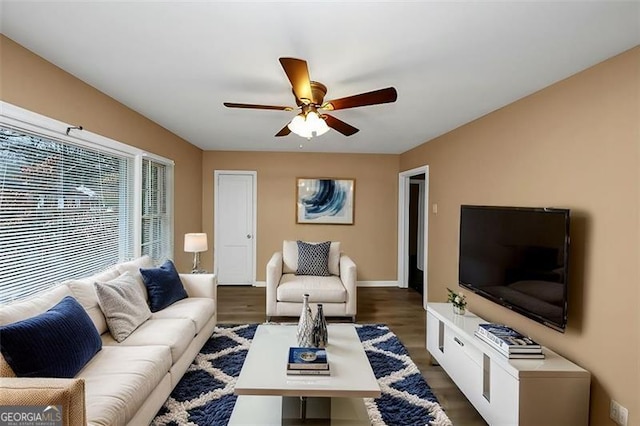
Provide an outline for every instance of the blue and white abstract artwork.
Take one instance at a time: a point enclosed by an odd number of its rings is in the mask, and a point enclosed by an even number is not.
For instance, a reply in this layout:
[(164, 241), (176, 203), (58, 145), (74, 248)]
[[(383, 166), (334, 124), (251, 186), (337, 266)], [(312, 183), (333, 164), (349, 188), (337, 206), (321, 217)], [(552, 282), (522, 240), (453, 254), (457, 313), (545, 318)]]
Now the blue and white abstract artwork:
[(354, 179), (304, 178), (299, 178), (297, 182), (297, 223), (318, 224), (353, 224), (354, 215), (353, 211), (354, 189)]

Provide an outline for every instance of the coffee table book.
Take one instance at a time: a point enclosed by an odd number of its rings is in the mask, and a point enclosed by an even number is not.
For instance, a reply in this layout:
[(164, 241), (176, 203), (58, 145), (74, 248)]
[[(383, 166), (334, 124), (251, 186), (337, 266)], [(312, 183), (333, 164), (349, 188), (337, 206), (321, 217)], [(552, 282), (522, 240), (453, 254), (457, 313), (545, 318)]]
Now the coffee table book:
[(517, 352), (529, 349), (541, 350), (541, 345), (529, 338), (503, 324), (487, 323), (480, 323), (476, 331), (477, 335), (487, 338), (484, 340), (490, 340), (505, 351), (509, 353)]
[(544, 359), (545, 356), (542, 349), (538, 349), (518, 351), (513, 351), (509, 352), (505, 350), (500, 346), (493, 341), (481, 334), (476, 331), (474, 335), (504, 356), (510, 359)]
[(295, 369), (287, 368), (287, 375), (306, 376), (330, 376), (330, 369), (327, 365), (327, 368), (323, 369)]
[(326, 350), (322, 348), (314, 348), (290, 347), (287, 368), (289, 370), (329, 370), (329, 365)]

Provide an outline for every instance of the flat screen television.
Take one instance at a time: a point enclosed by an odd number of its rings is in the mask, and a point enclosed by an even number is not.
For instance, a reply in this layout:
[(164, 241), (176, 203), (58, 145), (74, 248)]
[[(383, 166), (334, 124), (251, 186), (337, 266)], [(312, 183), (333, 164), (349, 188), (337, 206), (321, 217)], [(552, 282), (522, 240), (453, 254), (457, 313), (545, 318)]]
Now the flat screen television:
[(567, 301), (570, 209), (462, 205), (460, 217), (459, 262), (459, 284), (464, 288), (556, 330), (564, 332), (567, 320)]

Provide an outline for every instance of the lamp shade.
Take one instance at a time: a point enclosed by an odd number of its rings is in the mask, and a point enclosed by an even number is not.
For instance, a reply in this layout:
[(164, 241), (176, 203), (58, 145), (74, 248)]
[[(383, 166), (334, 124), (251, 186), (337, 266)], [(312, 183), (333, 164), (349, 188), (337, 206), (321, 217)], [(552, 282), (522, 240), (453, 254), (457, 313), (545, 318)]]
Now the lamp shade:
[(206, 233), (186, 233), (184, 239), (184, 252), (192, 252), (194, 253), (207, 251), (208, 248), (207, 243), (207, 237)]

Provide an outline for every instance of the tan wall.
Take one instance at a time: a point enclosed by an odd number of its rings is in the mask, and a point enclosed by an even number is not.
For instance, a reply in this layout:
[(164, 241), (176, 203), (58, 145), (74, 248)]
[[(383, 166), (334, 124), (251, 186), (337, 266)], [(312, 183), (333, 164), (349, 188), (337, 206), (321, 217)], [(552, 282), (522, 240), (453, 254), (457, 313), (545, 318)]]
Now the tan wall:
[(170, 159), (175, 161), (175, 259), (177, 267), (182, 271), (190, 270), (191, 255), (183, 252), (183, 235), (187, 232), (199, 232), (201, 223), (201, 190), (202, 186), (201, 171), (202, 151), (153, 122), (109, 97), (0, 34), (0, 98), (4, 101), (40, 114), (74, 125), (82, 125), (84, 129)]
[(401, 156), (400, 169), (405, 170), (428, 163), (430, 172), (430, 203), (438, 203), (438, 213), (429, 217), (429, 301), (446, 300), (446, 287), (457, 284), (457, 270), (459, 210), (461, 204), (567, 207), (572, 209), (569, 304), (568, 327), (565, 334), (558, 333), (477, 296), (469, 295), (469, 309), (490, 321), (504, 322), (526, 333), (592, 372), (591, 425), (613, 425), (608, 416), (609, 400), (613, 398), (629, 409), (629, 425), (640, 425), (640, 315), (639, 230), (640, 216), (640, 46), (405, 153)]
[[(325, 240), (341, 241), (342, 250), (351, 256), (358, 266), (358, 280), (397, 280), (396, 262), (397, 254), (397, 229), (398, 155), (380, 155), (242, 152), (204, 151), (203, 157), (203, 230), (213, 237), (213, 182), (214, 170), (248, 170), (257, 171), (257, 279), (264, 282), (266, 264), (274, 251), (281, 250), (283, 239), (316, 241)], [(355, 178), (354, 225), (320, 225), (296, 224), (295, 207), (296, 177)], [(212, 255), (208, 255), (203, 263), (208, 269), (212, 269)]]

